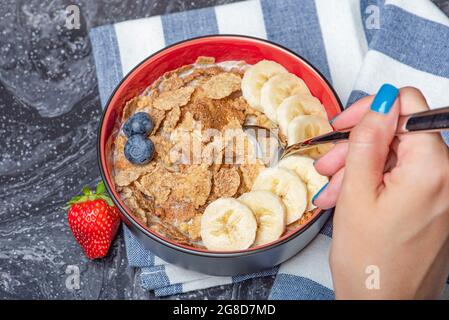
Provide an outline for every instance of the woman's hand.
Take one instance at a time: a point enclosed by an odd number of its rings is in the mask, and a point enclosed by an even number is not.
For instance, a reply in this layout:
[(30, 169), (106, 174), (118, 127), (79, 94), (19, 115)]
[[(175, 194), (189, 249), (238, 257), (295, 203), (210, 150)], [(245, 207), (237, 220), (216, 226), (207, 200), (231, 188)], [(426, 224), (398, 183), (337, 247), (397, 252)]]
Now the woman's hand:
[(315, 167), (321, 174), (332, 176), (330, 183), (315, 197), (314, 202), (318, 207), (327, 208), (335, 206), (333, 237), (330, 259), (336, 297), (361, 299), (368, 298), (392, 299), (413, 298), (435, 298), (441, 293), (449, 273), (449, 150), (438, 133), (422, 133), (394, 136), (399, 114), (404, 115), (426, 110), (428, 106), (425, 99), (418, 89), (407, 87), (398, 91), (390, 85), (384, 85), (375, 97), (367, 97), (358, 101), (335, 119), (332, 125), (338, 129), (353, 127), (348, 143), (337, 144), (331, 151), (316, 162)]

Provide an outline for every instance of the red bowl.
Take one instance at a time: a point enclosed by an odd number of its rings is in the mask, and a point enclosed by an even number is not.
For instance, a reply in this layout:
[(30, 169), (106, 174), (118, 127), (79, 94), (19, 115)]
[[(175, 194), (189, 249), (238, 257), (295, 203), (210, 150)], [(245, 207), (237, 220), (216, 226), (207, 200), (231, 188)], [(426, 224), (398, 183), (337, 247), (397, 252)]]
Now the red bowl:
[(263, 40), (244, 36), (218, 35), (191, 39), (170, 46), (148, 57), (127, 74), (112, 94), (106, 106), (100, 123), (98, 141), (98, 159), (101, 174), (107, 189), (121, 213), (121, 218), (133, 233), (146, 247), (166, 261), (191, 269), (214, 275), (233, 275), (253, 272), (279, 264), (300, 251), (319, 231), (331, 212), (317, 209), (307, 223), (286, 234), (275, 242), (243, 251), (227, 252), (214, 252), (181, 245), (150, 230), (138, 220), (126, 206), (117, 192), (112, 177), (112, 147), (118, 122), (126, 102), (137, 95), (141, 94), (148, 86), (166, 72), (194, 62), (198, 56), (210, 56), (215, 58), (217, 62), (233, 60), (243, 60), (252, 65), (263, 59), (275, 61), (282, 65), (290, 72), (302, 78), (309, 88), (312, 94), (322, 102), (330, 119), (342, 111), (342, 106), (335, 92), (319, 71), (303, 58), (282, 46)]

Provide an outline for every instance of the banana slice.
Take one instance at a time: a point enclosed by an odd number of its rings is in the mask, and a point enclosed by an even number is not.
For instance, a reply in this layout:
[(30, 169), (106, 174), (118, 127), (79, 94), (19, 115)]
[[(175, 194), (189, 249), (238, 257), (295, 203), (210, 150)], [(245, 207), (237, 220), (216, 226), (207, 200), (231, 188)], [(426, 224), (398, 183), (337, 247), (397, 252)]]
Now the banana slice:
[(314, 160), (309, 157), (297, 155), (293, 155), (283, 159), (278, 163), (278, 167), (283, 168), (289, 169), (295, 172), (305, 183), (307, 188), (308, 194), (308, 203), (307, 212), (315, 208), (311, 201), (314, 195), (329, 181), (328, 177), (320, 175), (316, 170), (313, 164)]
[(331, 150), (333, 145), (329, 143), (330, 144), (325, 144), (318, 146), (317, 147), (306, 151), (304, 154), (314, 159), (318, 159)]
[(304, 213), (307, 206), (307, 191), (304, 182), (297, 176), (295, 172), (287, 169), (280, 168), (274, 167), (276, 168), (268, 168), (261, 172), (254, 182), (252, 190), (268, 190), (280, 197), (284, 204), (287, 210), (286, 223), (289, 224), (296, 221), (301, 218)]
[(310, 95), (310, 92), (304, 81), (293, 74), (289, 73), (285, 73), (283, 74), (275, 75), (264, 84), (261, 90), (261, 97), (260, 101), (263, 111), (268, 118), (275, 123), (277, 123), (277, 109), (284, 99), (297, 94)]
[(242, 93), (243, 96), (250, 105), (254, 108), (262, 112), (263, 111), (260, 105), (260, 92), (262, 87), (268, 79), (277, 74), (286, 73), (288, 72), (284, 67), (273, 61), (263, 60), (248, 68), (243, 77), (241, 85)]
[(241, 195), (238, 199), (251, 209), (256, 218), (258, 227), (257, 228), (256, 239), (252, 246), (259, 246), (277, 240), (284, 232), (286, 224), (286, 210), (284, 205), (280, 198), (271, 192), (262, 190), (258, 191), (253, 191)]
[[(328, 121), (328, 120), (322, 117), (314, 115), (300, 115), (291, 120), (287, 128), (287, 140), (289, 145), (303, 141), (322, 134), (330, 132), (333, 130)], [(324, 154), (329, 151), (333, 144), (326, 144), (324, 145), (319, 145), (312, 149), (306, 151), (303, 153), (315, 159), (320, 157)]]
[(287, 98), (280, 104), (277, 110), (277, 118), (280, 130), (286, 136), (288, 125), (292, 119), (299, 115), (316, 115), (327, 119), (327, 114), (324, 107), (318, 99), (310, 95), (304, 95), (298, 94)]
[(208, 205), (201, 218), (201, 224), (200, 231), (203, 243), (209, 250), (222, 251), (228, 251), (243, 250), (249, 248), (253, 243), (256, 237), (257, 223), (256, 219), (252, 211), (245, 205), (239, 201), (233, 198), (219, 198)]

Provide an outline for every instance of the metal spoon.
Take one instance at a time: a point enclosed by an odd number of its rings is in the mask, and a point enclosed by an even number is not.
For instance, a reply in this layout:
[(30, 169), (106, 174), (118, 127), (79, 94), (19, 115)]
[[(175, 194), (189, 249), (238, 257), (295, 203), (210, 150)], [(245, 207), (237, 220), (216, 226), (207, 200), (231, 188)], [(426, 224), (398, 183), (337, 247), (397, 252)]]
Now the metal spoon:
[[(270, 165), (277, 163), (281, 159), (288, 156), (305, 151), (321, 144), (332, 143), (348, 140), (351, 128), (343, 130), (335, 131), (325, 134), (294, 144), (287, 146), (282, 142), (277, 133), (270, 129), (256, 125), (247, 124), (242, 127), (248, 135), (257, 142), (258, 157), (260, 154), (260, 140), (269, 137), (277, 140), (278, 146), (276, 151), (270, 160)], [(420, 132), (436, 132), (449, 130), (449, 107), (442, 108), (416, 113), (399, 117), (396, 135)]]

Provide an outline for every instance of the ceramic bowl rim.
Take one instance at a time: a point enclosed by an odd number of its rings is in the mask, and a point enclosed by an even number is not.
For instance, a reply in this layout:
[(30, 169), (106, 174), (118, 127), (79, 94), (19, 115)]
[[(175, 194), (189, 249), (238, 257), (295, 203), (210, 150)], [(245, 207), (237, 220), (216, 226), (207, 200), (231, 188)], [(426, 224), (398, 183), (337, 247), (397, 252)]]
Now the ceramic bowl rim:
[(144, 59), (125, 75), (116, 86), (110, 95), (106, 104), (103, 110), (98, 129), (97, 140), (97, 160), (102, 180), (105, 182), (105, 186), (113, 201), (123, 215), (126, 219), (125, 223), (129, 222), (140, 231), (151, 239), (171, 248), (181, 252), (205, 257), (214, 258), (245, 256), (259, 253), (284, 244), (299, 236), (314, 224), (326, 210), (321, 210), (310, 219), (307, 223), (297, 230), (286, 236), (263, 246), (244, 250), (227, 252), (211, 251), (185, 246), (170, 240), (150, 230), (137, 221), (137, 219), (124, 208), (114, 195), (108, 181), (105, 170), (102, 163), (101, 142), (104, 120), (113, 98), (125, 80), (137, 69), (142, 65), (155, 56), (170, 48), (194, 41), (211, 39), (228, 38), (238, 38), (255, 42), (262, 42), (278, 49), (284, 50), (294, 56), (318, 74), (330, 90), (337, 102), (341, 113), (343, 106), (333, 87), (320, 71), (307, 60), (300, 55), (281, 45), (268, 40), (250, 36), (227, 34), (214, 34), (186, 39), (167, 46), (153, 53)]

